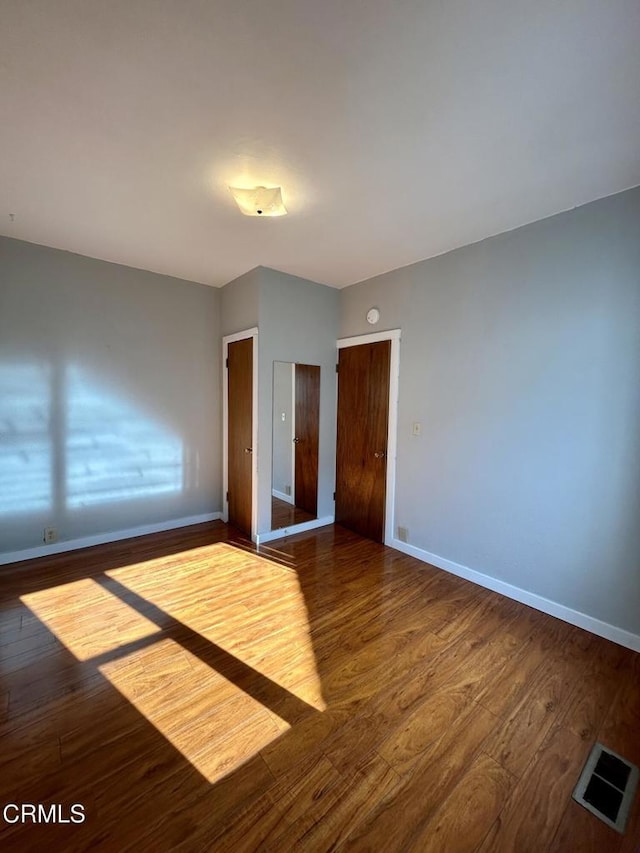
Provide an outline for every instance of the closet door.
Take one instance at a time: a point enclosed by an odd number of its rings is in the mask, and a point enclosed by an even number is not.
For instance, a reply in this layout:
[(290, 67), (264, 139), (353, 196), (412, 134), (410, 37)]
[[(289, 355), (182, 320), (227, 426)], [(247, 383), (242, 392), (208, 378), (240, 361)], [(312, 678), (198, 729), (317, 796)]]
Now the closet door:
[(387, 457), (391, 341), (376, 342), (339, 349), (338, 369), (337, 462), (336, 479), (336, 522), (378, 542), (384, 540)]
[(228, 344), (228, 522), (250, 537), (252, 521), (252, 423), (253, 341), (251, 337)]

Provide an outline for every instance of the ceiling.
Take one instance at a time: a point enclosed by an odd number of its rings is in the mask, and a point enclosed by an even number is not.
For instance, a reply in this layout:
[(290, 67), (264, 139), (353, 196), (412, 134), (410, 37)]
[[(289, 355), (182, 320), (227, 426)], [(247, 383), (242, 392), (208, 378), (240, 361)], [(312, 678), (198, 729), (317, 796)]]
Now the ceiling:
[[(260, 264), (339, 287), (640, 184), (640, 2), (629, 0), (267, 0), (0, 0), (0, 234), (218, 286)], [(281, 185), (289, 216), (273, 219), (241, 216), (226, 186)]]

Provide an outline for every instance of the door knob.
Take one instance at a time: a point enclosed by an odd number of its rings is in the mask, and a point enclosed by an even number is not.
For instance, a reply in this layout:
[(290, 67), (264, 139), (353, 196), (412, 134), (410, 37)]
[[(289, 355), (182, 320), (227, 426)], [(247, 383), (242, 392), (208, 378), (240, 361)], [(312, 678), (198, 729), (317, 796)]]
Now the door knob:
[(250, 447), (246, 447), (245, 446), (244, 451), (247, 454), (251, 454), (252, 452), (252, 448)]
[(375, 452), (374, 454), (375, 458), (384, 458), (386, 457), (386, 453), (385, 451), (381, 451), (379, 452)]

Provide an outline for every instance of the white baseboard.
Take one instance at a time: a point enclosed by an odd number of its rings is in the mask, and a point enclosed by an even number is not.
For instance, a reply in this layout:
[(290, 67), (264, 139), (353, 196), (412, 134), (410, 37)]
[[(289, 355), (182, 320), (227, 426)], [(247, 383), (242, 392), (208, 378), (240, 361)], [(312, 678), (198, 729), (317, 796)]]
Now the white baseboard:
[(640, 636), (548, 599), (477, 571), (396, 539), (392, 539), (388, 544), (392, 548), (414, 557), (421, 561), (458, 576), (524, 604), (635, 651), (640, 651)]
[(12, 563), (65, 552), (140, 536), (179, 528), (220, 519), (222, 515), (221, 511), (161, 522), (113, 532), (94, 535), (73, 540), (69, 540), (22, 550), (0, 554), (0, 566)]
[(292, 495), (288, 495), (282, 492), (272, 488), (272, 496), (289, 504), (294, 505), (294, 499)]
[(256, 545), (263, 544), (292, 535), (308, 531), (334, 523), (334, 516), (332, 515), (297, 524), (284, 528), (258, 534), (256, 538)]

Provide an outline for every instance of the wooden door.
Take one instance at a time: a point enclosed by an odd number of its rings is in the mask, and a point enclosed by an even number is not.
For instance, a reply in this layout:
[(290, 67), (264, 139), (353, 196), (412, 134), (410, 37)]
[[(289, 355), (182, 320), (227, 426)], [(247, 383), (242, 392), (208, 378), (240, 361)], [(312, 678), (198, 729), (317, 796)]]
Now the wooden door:
[(384, 535), (387, 457), (388, 409), (391, 341), (384, 341), (339, 349), (336, 496), (336, 522), (368, 538), (382, 543)]
[(316, 517), (317, 515), (319, 432), (320, 370), (319, 366), (300, 364), (295, 364), (295, 505)]
[(252, 392), (253, 378), (253, 338), (248, 338), (228, 344), (228, 519), (231, 524), (251, 537), (252, 511), (252, 442), (253, 396)]

